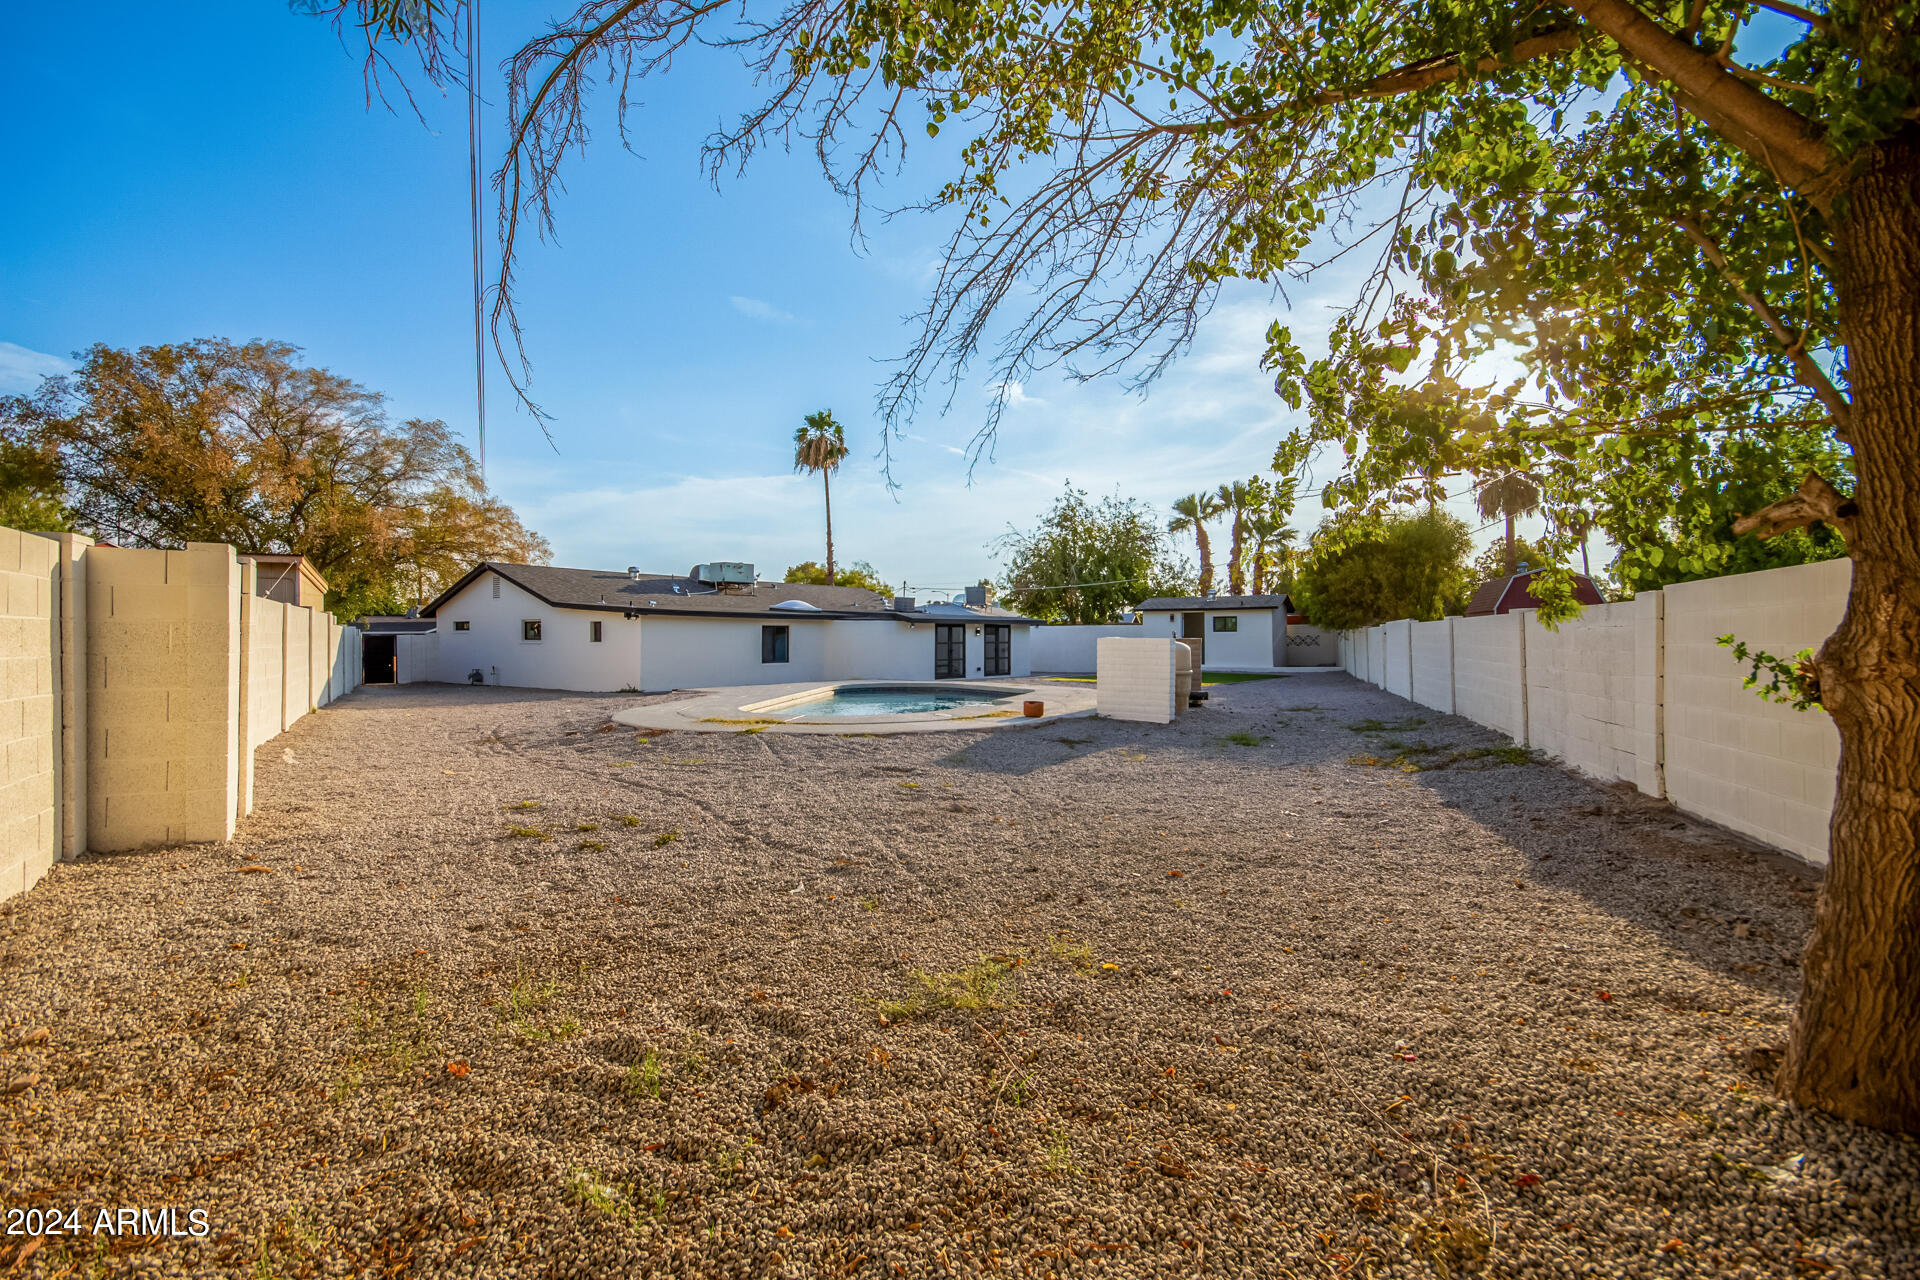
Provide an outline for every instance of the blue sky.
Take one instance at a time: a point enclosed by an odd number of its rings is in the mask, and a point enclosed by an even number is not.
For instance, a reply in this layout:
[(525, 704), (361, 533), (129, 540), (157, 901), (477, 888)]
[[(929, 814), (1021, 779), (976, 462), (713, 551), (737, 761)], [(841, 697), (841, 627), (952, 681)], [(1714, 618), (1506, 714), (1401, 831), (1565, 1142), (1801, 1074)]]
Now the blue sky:
[[(983, 416), (986, 391), (976, 383), (945, 418), (926, 415), (895, 448), (896, 495), (881, 479), (873, 395), (926, 288), (944, 224), (918, 217), (874, 224), (863, 250), (849, 244), (849, 212), (806, 155), (766, 152), (715, 191), (698, 169), (699, 142), (750, 99), (746, 76), (723, 55), (704, 54), (643, 91), (633, 155), (621, 149), (605, 111), (594, 144), (568, 167), (556, 241), (526, 254), (519, 292), (539, 401), (553, 414), (554, 448), (490, 378), (489, 482), (552, 542), (557, 564), (679, 570), (705, 559), (751, 559), (767, 577), (822, 551), (819, 481), (791, 473), (791, 432), (808, 410), (832, 407), (854, 446), (834, 484), (836, 551), (926, 592), (999, 572), (987, 544), (1010, 524), (1029, 525), (1068, 481), (1165, 505), (1180, 494), (1264, 470), (1291, 416), (1257, 366), (1265, 325), (1284, 309), (1263, 290), (1232, 290), (1202, 328), (1195, 350), (1142, 399), (1115, 383), (1026, 385), (1004, 422), (994, 460), (969, 472), (962, 454)], [(56, 5), (10, 14), (0, 105), (14, 138), (11, 197), (0, 204), (0, 390), (24, 390), (89, 343), (134, 346), (208, 336), (287, 339), (319, 363), (387, 394), (394, 417), (440, 417), (469, 435), (474, 424), (464, 100), (415, 84), (427, 122), (366, 103), (359, 62), (324, 23), (290, 13), (281, 0), (214, 0), (189, 6), (111, 5), (90, 9), (86, 41)], [(483, 0), (488, 64), (534, 30), (553, 0)], [(1290, 325), (1311, 339), (1351, 295), (1352, 279), (1330, 272), (1294, 294)], [(503, 138), (498, 71), (490, 73), (489, 151)], [(891, 189), (903, 198), (939, 176), (922, 164)], [(1294, 521), (1306, 533), (1320, 514), (1309, 501)]]

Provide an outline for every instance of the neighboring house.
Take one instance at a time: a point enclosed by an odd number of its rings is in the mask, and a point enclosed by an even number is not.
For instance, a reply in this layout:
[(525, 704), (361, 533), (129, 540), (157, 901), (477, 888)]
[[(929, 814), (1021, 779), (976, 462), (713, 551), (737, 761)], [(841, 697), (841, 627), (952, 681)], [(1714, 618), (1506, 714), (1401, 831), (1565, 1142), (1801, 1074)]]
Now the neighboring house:
[(645, 691), (842, 679), (925, 680), (1028, 676), (1032, 620), (985, 604), (981, 589), (968, 590), (973, 603), (916, 605), (910, 597), (890, 600), (864, 589), (757, 581), (750, 564), (704, 564), (685, 576), (484, 562), (420, 611), (435, 624), (431, 655), (420, 645), (412, 662), (402, 639), (398, 679), (492, 684), (586, 691), (633, 689)]
[(251, 562), (255, 567), (256, 582), (252, 594), (284, 603), (318, 610), (323, 608), (328, 585), (324, 578), (304, 556), (296, 554), (254, 553), (240, 555), (241, 563)]
[[(1491, 579), (1475, 588), (1464, 615), (1471, 617), (1508, 613), (1512, 610), (1538, 608), (1541, 604), (1531, 593), (1531, 584), (1538, 571), (1523, 571), (1513, 575)], [(1587, 575), (1575, 573), (1575, 599), (1582, 605), (1597, 605), (1605, 603), (1604, 598)]]
[(1150, 598), (1137, 605), (1145, 637), (1170, 636), (1200, 645), (1202, 666), (1217, 669), (1269, 669), (1274, 667), (1336, 665), (1338, 644), (1293, 611), (1289, 597), (1278, 594), (1259, 595)]

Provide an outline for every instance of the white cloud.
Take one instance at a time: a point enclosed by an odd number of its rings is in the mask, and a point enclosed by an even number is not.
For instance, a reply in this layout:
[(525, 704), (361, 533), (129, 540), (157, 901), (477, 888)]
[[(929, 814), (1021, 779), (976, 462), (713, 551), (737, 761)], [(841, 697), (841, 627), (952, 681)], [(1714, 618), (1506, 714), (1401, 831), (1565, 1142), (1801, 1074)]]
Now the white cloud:
[(756, 298), (734, 295), (729, 298), (729, 302), (736, 311), (755, 320), (776, 324), (793, 324), (798, 322), (798, 317), (776, 307), (771, 303)]
[(0, 392), (28, 392), (36, 390), (43, 378), (70, 372), (73, 366), (67, 359), (27, 348), (10, 342), (0, 341)]

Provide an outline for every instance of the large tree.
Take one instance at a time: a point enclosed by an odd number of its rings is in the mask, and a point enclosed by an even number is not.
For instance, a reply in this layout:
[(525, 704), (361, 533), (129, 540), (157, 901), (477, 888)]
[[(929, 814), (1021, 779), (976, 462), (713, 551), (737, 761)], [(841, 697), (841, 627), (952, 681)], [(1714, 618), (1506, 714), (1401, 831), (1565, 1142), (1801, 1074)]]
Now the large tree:
[(1463, 611), (1472, 585), (1467, 563), (1472, 541), (1465, 523), (1443, 510), (1429, 510), (1414, 514), (1399, 512), (1374, 521), (1354, 513), (1335, 514), (1318, 529), (1295, 575), (1292, 597), (1315, 625), (1340, 630), (1371, 626), (1398, 619), (1433, 620)]
[[(1851, 453), (1852, 493), (1818, 476), (1732, 530), (1772, 532), (1821, 520), (1843, 532), (1854, 567), (1848, 613), (1812, 665), (1843, 744), (1830, 856), (1781, 1089), (1790, 1098), (1877, 1126), (1920, 1130), (1920, 706), (1920, 6), (1920, 1), (1558, 0), (1518, 7), (1502, 1), (1170, 0), (1165, 5), (803, 0), (767, 10), (691, 0), (587, 0), (508, 61), (509, 148), (499, 175), (505, 285), (525, 218), (545, 226), (563, 158), (587, 139), (586, 91), (603, 74), (626, 90), (702, 41), (747, 54), (767, 92), (710, 151), (718, 171), (768, 142), (804, 137), (845, 192), (862, 201), (910, 135), (960, 128), (953, 169), (928, 202), (954, 214), (952, 239), (914, 339), (881, 400), (889, 422), (911, 413), (929, 384), (989, 351), (1002, 396), (1039, 366), (1063, 362), (1083, 377), (1128, 367), (1149, 377), (1181, 350), (1223, 281), (1239, 275), (1274, 284), (1352, 250), (1381, 254), (1360, 305), (1316, 363), (1276, 324), (1268, 353), (1284, 395), (1312, 399), (1315, 427), (1282, 450), (1286, 471), (1327, 440), (1343, 443), (1349, 468), (1327, 497), (1370, 507), (1429, 496), (1446, 475), (1524, 468), (1542, 479), (1550, 519), (1604, 456), (1630, 464), (1650, 489), (1685, 485), (1685, 440), (1718, 433), (1751, 440), (1792, 466), (1792, 431), (1830, 432)], [(421, 46), (431, 75), (453, 28), (410, 0), (344, 0), (338, 12)], [(1470, 361), (1491, 352), (1519, 359), (1523, 376), (1489, 388)], [(496, 332), (513, 331), (510, 287), (497, 293)]]
[(1189, 564), (1172, 553), (1159, 523), (1148, 503), (1112, 495), (1091, 503), (1086, 492), (1069, 485), (1033, 530), (1011, 529), (993, 545), (1008, 567), (1000, 587), (1003, 604), (1023, 614), (1046, 621), (1080, 624), (1109, 623), (1142, 598), (1189, 594), (1194, 587)]
[(129, 351), (98, 345), (83, 353), (75, 372), (46, 379), (33, 395), (0, 398), (0, 414), (15, 452), (41, 458), (75, 528), (126, 546), (177, 547), (189, 541), (226, 542), (243, 552), (300, 553), (308, 558), (330, 582), (329, 607), (344, 616), (392, 610), (433, 595), (482, 559), (542, 563), (549, 549), (503, 502), (485, 491), (472, 457), (439, 420), (389, 421), (381, 395), (339, 375), (299, 363), (298, 349), (285, 343), (202, 340)]
[(806, 415), (801, 426), (795, 430), (794, 470), (818, 473), (823, 479), (826, 539), (825, 585), (835, 585), (835, 565), (831, 519), (831, 476), (848, 454), (843, 429), (829, 410), (820, 410)]
[(1206, 525), (1225, 509), (1216, 494), (1203, 491), (1178, 498), (1173, 504), (1175, 515), (1168, 523), (1168, 531), (1175, 534), (1191, 532), (1195, 538), (1199, 560), (1198, 589), (1203, 596), (1212, 590), (1214, 577), (1210, 538)]
[[(882, 595), (893, 595), (892, 589), (879, 575), (870, 562), (862, 560), (836, 569), (832, 585), (864, 588)], [(785, 571), (784, 582), (794, 584), (828, 585), (828, 571), (819, 561), (809, 560), (790, 567)]]

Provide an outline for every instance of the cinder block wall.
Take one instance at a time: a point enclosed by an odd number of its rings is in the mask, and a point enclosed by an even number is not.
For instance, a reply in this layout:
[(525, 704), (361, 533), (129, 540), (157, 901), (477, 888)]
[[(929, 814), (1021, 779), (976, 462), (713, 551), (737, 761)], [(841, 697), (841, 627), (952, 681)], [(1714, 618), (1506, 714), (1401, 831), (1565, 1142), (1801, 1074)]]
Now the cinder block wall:
[(62, 548), (54, 541), (0, 528), (0, 898), (22, 892), (37, 882), (56, 859), (59, 845), (59, 743), (61, 704), (57, 665), (59, 622), (56, 600)]
[(1453, 618), (1455, 713), (1497, 729), (1520, 743), (1527, 740), (1524, 638), (1518, 613), (1470, 618)]
[(239, 804), (240, 567), (231, 548), (222, 544), (190, 544), (181, 552), (93, 546), (87, 553), (88, 783), (87, 803), (89, 846), (96, 851), (126, 850), (153, 844), (230, 839)]
[(1828, 716), (1766, 701), (1740, 686), (1746, 672), (1716, 640), (1727, 633), (1784, 658), (1821, 644), (1843, 617), (1851, 576), (1850, 561), (1839, 560), (1670, 586), (1665, 589), (1665, 777), (1668, 796), (1680, 807), (1817, 862), (1825, 863), (1839, 752), (1838, 734)]
[[(1453, 712), (1487, 725), (1602, 780), (1630, 780), (1645, 794), (1668, 797), (1680, 808), (1820, 864), (1828, 860), (1828, 831), (1839, 752), (1838, 734), (1827, 716), (1768, 702), (1742, 686), (1747, 672), (1717, 640), (1728, 633), (1782, 657), (1820, 645), (1844, 616), (1851, 562), (1838, 560), (1670, 586), (1619, 604), (1592, 607), (1554, 632), (1542, 627), (1531, 610), (1490, 617), (1451, 619)], [(1383, 685), (1380, 637), (1388, 628), (1342, 633), (1344, 665), (1356, 676)], [(1414, 624), (1413, 697), (1430, 706), (1427, 690), (1439, 682), (1433, 624)]]
[(1409, 699), (1413, 698), (1411, 635), (1412, 621), (1400, 620), (1385, 624), (1381, 629), (1383, 645), (1382, 664), (1382, 687), (1398, 696)]
[(1453, 619), (1447, 618), (1435, 621), (1410, 623), (1410, 633), (1412, 701), (1445, 713), (1453, 713)]
[(1105, 637), (1097, 640), (1097, 714), (1116, 719), (1170, 724), (1176, 714), (1176, 641), (1172, 639), (1142, 639)]

